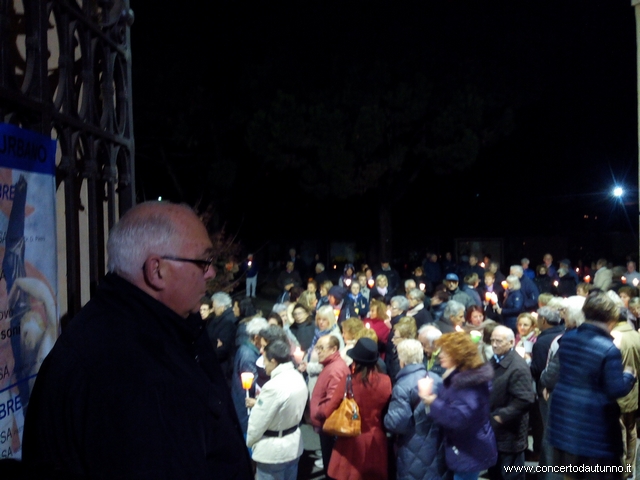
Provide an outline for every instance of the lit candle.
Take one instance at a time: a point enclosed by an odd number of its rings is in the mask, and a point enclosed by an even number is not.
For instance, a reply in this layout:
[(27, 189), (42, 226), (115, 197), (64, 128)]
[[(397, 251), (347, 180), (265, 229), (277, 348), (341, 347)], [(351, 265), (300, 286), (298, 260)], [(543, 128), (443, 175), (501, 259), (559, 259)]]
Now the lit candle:
[(508, 284), (506, 280), (501, 282), (502, 287), (506, 290), (508, 289)]
[(424, 283), (420, 283), (419, 286), (419, 287), (421, 291), (425, 291), (426, 285)]
[(622, 283), (625, 284), (627, 283), (627, 280), (625, 276), (622, 276), (621, 279)]
[(344, 282), (345, 286), (349, 287), (352, 281), (352, 280), (347, 278), (347, 279), (344, 280)]
[(554, 286), (557, 287), (558, 287), (559, 283), (556, 279), (553, 283)]
[(340, 309), (334, 309), (334, 313), (336, 320), (339, 318), (340, 314)]
[(590, 283), (591, 278), (590, 275), (586, 275), (584, 278), (584, 280), (586, 283)]
[(373, 287), (375, 284), (375, 280), (372, 278), (370, 278), (367, 282), (367, 284), (369, 288), (373, 288)]
[(337, 265), (334, 264), (333, 267), (334, 271), (335, 270), (337, 269)]
[(483, 262), (481, 262), (479, 263), (480, 267), (485, 268), (485, 263)]
[(498, 298), (496, 293), (495, 292), (491, 292), (491, 302), (494, 306), (498, 301)]
[(576, 273), (580, 274), (579, 273), (579, 268), (577, 268), (575, 269)]
[(365, 325), (365, 326), (368, 330), (370, 328), (370, 324), (368, 321)]
[[(245, 389), (246, 394), (246, 398), (249, 398), (249, 390), (251, 387), (253, 383), (254, 378), (254, 374), (250, 372), (242, 372), (241, 375), (242, 388)], [(250, 413), (250, 409), (248, 407), (247, 412)]]
[(486, 292), (485, 295), (485, 300), (488, 302), (490, 302), (492, 297), (492, 292)]
[(635, 287), (637, 287), (640, 282), (639, 282), (638, 278), (634, 278), (632, 281), (632, 282)]
[(248, 266), (251, 267), (252, 263), (252, 262), (250, 259), (248, 262)]

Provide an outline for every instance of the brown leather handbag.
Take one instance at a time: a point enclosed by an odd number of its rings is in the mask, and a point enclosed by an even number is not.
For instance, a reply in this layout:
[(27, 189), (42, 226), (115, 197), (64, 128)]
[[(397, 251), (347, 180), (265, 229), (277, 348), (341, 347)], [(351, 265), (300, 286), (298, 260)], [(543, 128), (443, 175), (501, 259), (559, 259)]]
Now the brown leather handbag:
[(343, 437), (354, 437), (360, 435), (361, 431), (361, 420), (359, 412), (359, 408), (353, 396), (351, 375), (347, 376), (344, 396), (338, 408), (332, 412), (330, 416), (324, 421), (323, 430), (325, 434)]

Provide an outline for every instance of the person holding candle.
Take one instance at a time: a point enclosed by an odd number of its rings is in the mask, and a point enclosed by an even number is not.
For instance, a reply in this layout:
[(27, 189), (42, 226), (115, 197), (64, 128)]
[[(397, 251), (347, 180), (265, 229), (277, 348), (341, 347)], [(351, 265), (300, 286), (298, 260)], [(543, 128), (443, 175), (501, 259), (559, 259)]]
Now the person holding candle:
[(435, 322), (434, 325), (444, 333), (449, 333), (455, 331), (462, 331), (462, 327), (465, 322), (465, 306), (461, 303), (451, 299), (447, 304), (442, 315), (441, 319)]
[[(523, 270), (521, 265), (512, 265), (510, 268), (510, 276), (516, 276), (519, 280), (521, 292), (523, 297), (523, 310), (532, 310), (538, 308), (538, 298), (540, 293), (535, 283), (523, 274)], [(507, 282), (508, 284), (508, 277)]]
[(537, 287), (540, 293), (553, 293), (555, 290), (553, 286), (553, 280), (548, 274), (547, 267), (544, 265), (539, 265), (536, 269), (536, 276), (533, 280)]
[(365, 324), (369, 324), (369, 328), (375, 331), (377, 335), (379, 344), (379, 350), (384, 359), (385, 346), (391, 330), (390, 324), (390, 320), (388, 317), (386, 305), (380, 300), (372, 299), (370, 305), (369, 316), (364, 320)]
[(386, 275), (382, 274), (376, 276), (375, 281), (375, 286), (371, 289), (370, 294), (370, 298), (374, 299), (378, 299), (382, 301), (386, 304), (388, 304), (393, 295), (395, 291), (389, 287), (389, 282)]
[(355, 273), (355, 269), (354, 264), (348, 263), (344, 265), (343, 274), (339, 277), (338, 285), (348, 290), (349, 290), (350, 286), (356, 281)]
[(362, 287), (360, 283), (355, 281), (351, 284), (348, 296), (351, 303), (353, 304), (355, 312), (360, 318), (364, 318), (368, 315), (369, 309), (369, 302), (367, 298), (361, 293)]
[(420, 381), (429, 378), (433, 381), (432, 391), (438, 392), (442, 384), (442, 379), (433, 372), (427, 372), (423, 363), (423, 349), (419, 340), (407, 339), (398, 344), (397, 349), (401, 368), (397, 375), (389, 408), (384, 418), (385, 428), (396, 436), (395, 441), (397, 461), (397, 479), (406, 480), (432, 480), (446, 477), (447, 470), (440, 428), (427, 413), (419, 397), (418, 386)]
[[(258, 376), (258, 369), (256, 362), (260, 356), (260, 332), (270, 326), (265, 318), (256, 317), (246, 324), (246, 332), (248, 337), (238, 349), (234, 359), (234, 365), (231, 386), (231, 392), (234, 404), (243, 433), (246, 435), (248, 419), (248, 413), (245, 404), (246, 393), (241, 380), (241, 373), (249, 372), (253, 374), (256, 380)], [(250, 384), (249, 395), (255, 397), (255, 386)]]
[(490, 318), (494, 320), (498, 320), (498, 314), (492, 309), (492, 304), (503, 302), (505, 290), (500, 283), (496, 281), (495, 274), (490, 271), (486, 271), (484, 277), (484, 284), (477, 289), (483, 302), (485, 318)]
[(420, 392), (420, 397), (427, 408), (427, 412), (436, 424), (442, 428), (444, 437), (446, 465), (453, 472), (454, 480), (477, 480), (480, 472), (494, 465), (497, 460), (496, 440), (490, 422), (490, 384), (493, 377), (493, 369), (490, 363), (485, 363), (480, 356), (477, 346), (465, 332), (454, 332), (442, 335), (436, 342), (436, 346), (441, 348), (440, 357), (441, 365), (447, 370), (443, 376), (443, 388), (436, 392), (429, 389)]
[(497, 311), (497, 313), (502, 315), (504, 325), (505, 325), (512, 329), (514, 333), (518, 330), (516, 329), (518, 315), (524, 311), (524, 297), (521, 288), (520, 279), (515, 275), (509, 275), (507, 278), (507, 282), (508, 288), (503, 307), (501, 307), (497, 304), (492, 307)]
[(258, 399), (250, 398), (246, 400), (246, 406), (251, 408), (247, 432), (247, 446), (252, 449), (252, 457), (256, 464), (256, 479), (272, 479), (293, 480), (297, 478), (298, 463), (303, 451), (302, 435), (298, 426), (302, 418), (308, 398), (308, 391), (302, 375), (297, 371), (292, 363), (288, 344), (279, 339), (268, 344), (264, 349), (265, 369), (270, 378), (265, 384)]

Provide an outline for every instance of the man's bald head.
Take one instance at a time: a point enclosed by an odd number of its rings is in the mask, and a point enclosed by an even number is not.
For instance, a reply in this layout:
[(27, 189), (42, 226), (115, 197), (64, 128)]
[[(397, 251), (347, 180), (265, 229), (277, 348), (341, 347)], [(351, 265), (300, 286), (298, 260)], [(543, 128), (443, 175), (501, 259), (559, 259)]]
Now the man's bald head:
[(181, 240), (179, 226), (181, 217), (196, 217), (195, 213), (187, 206), (163, 202), (152, 201), (139, 204), (125, 213), (111, 230), (107, 244), (108, 263), (107, 268), (109, 272), (115, 273), (131, 281), (141, 277), (143, 264), (150, 253), (163, 255), (171, 252)]
[(108, 270), (121, 276), (182, 316), (186, 316), (199, 309), (199, 299), (206, 293), (206, 280), (215, 276), (213, 268), (204, 269), (203, 263), (211, 256), (212, 245), (205, 227), (195, 213), (188, 206), (161, 202), (145, 202), (129, 210), (111, 230), (107, 246), (108, 256)]

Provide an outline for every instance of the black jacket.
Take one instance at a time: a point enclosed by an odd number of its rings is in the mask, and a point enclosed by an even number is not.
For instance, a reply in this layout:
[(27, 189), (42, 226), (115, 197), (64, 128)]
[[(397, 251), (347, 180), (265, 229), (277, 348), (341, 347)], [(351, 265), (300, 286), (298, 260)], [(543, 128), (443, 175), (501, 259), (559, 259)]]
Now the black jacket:
[[(525, 361), (513, 348), (504, 357), (498, 364), (495, 357), (490, 360), (494, 370), (494, 377), (490, 396), (491, 422), (495, 434), (498, 452), (517, 453), (524, 451), (527, 447), (528, 419), (528, 412), (535, 399), (531, 375), (528, 366)], [(494, 416), (500, 416), (502, 423), (494, 421)]]
[[(230, 307), (219, 316), (212, 315), (206, 319), (206, 331), (224, 375), (229, 383), (233, 369), (233, 361), (236, 349), (237, 320), (231, 307)], [(218, 338), (223, 343), (218, 347)]]
[(28, 478), (65, 479), (236, 479), (252, 479), (250, 460), (226, 384), (198, 314), (183, 318), (127, 281), (114, 274), (108, 274), (93, 298), (72, 321), (43, 363), (34, 387), (25, 421), (23, 461), (32, 472)]

